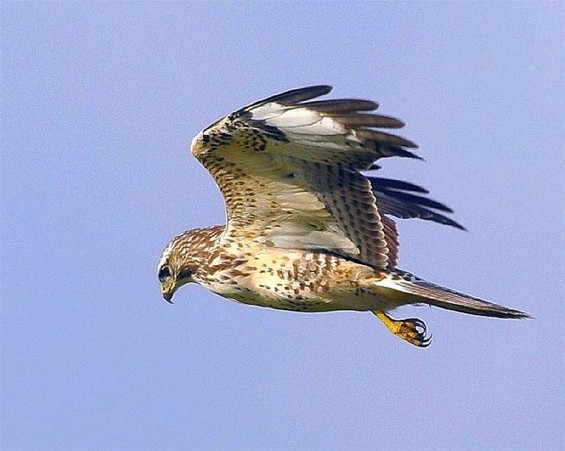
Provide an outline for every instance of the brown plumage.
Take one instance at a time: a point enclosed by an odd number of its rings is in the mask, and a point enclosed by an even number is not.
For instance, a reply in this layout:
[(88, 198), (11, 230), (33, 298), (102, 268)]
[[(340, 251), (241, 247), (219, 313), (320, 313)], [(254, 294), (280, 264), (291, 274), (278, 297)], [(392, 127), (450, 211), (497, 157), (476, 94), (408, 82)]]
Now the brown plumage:
[(330, 86), (314, 86), (290, 91), (254, 103), (219, 120), (196, 136), (192, 143), (192, 153), (208, 170), (222, 192), (227, 210), (228, 225), (191, 230), (176, 237), (167, 245), (159, 262), (159, 277), (163, 295), (169, 302), (178, 288), (187, 282), (196, 282), (225, 297), (248, 304), (296, 311), (315, 312), (338, 310), (373, 311), (395, 335), (417, 346), (429, 345), (425, 324), (418, 319), (394, 320), (385, 313), (401, 305), (423, 303), (472, 314), (508, 318), (523, 318), (527, 314), (432, 284), (396, 268), (398, 255), (398, 235), (393, 218), (419, 218), (459, 228), (464, 228), (446, 215), (453, 213), (448, 207), (427, 197), (427, 190), (407, 182), (364, 175), (364, 171), (376, 170), (376, 160), (388, 157), (418, 158), (410, 149), (418, 147), (412, 141), (374, 128), (396, 129), (404, 125), (399, 119), (368, 113), (379, 107), (375, 102), (353, 99), (309, 101), (331, 91)]

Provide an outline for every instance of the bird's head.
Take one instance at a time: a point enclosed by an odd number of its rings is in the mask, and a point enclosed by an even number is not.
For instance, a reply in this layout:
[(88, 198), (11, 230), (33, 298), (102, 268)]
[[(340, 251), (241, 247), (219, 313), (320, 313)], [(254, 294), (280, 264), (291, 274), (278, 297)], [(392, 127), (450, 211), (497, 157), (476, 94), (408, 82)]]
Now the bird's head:
[(177, 236), (170, 241), (165, 248), (159, 260), (158, 267), (158, 277), (160, 285), (160, 289), (163, 297), (167, 302), (172, 303), (172, 298), (176, 291), (182, 286), (188, 283), (197, 281), (193, 278), (205, 263), (210, 251), (219, 235), (223, 231), (223, 227), (209, 227), (211, 228), (194, 229)]
[(164, 250), (158, 264), (158, 276), (161, 292), (163, 297), (167, 302), (172, 303), (172, 298), (175, 292), (183, 285), (193, 281), (192, 277), (195, 271), (194, 262), (190, 257), (190, 246), (183, 238), (184, 234), (172, 239), (168, 244)]

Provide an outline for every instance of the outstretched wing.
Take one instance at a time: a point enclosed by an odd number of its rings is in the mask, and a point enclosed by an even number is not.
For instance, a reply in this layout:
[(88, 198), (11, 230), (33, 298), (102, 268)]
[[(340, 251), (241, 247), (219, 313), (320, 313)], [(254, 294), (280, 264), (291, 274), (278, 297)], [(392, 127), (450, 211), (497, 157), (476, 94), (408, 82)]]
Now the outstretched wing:
[(264, 245), (281, 248), (320, 250), (335, 252), (380, 269), (395, 265), (398, 241), (394, 221), (381, 215), (388, 214), (399, 217), (418, 217), (452, 225), (459, 225), (436, 211), (449, 212), (447, 207), (421, 196), (425, 190), (405, 182), (366, 177), (361, 171), (370, 170), (377, 159), (393, 156), (419, 158), (408, 149), (417, 147), (414, 143), (398, 136), (380, 131), (375, 128), (400, 128), (405, 124), (394, 118), (368, 113), (379, 106), (374, 102), (352, 99), (308, 101), (331, 91), (330, 86), (314, 86), (286, 92), (249, 105), (214, 123), (194, 138), (191, 152), (210, 172), (220, 189), (226, 204), (228, 223), (223, 240), (237, 239), (260, 240)]

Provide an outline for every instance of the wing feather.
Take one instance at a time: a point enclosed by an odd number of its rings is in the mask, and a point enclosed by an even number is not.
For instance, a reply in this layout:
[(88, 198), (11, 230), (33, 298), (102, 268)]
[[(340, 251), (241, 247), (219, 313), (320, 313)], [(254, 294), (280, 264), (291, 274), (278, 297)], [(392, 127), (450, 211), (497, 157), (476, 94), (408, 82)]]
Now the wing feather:
[(405, 124), (401, 121), (395, 118), (386, 116), (369, 114), (356, 113), (354, 114), (342, 114), (333, 116), (334, 120), (346, 127), (352, 128), (365, 127), (396, 128), (402, 128)]
[(396, 118), (367, 113), (379, 107), (375, 102), (353, 99), (309, 101), (330, 92), (331, 86), (320, 85), (288, 91), (251, 104), (219, 120), (195, 137), (192, 144), (192, 153), (209, 171), (220, 188), (226, 204), (228, 223), (225, 234), (226, 239), (235, 237), (262, 241), (265, 245), (283, 248), (324, 250), (350, 257), (374, 267), (384, 269), (397, 264), (398, 234), (393, 220), (383, 215), (388, 214), (399, 217), (418, 217), (452, 225), (459, 226), (437, 211), (450, 212), (444, 205), (421, 196), (427, 192), (416, 185), (388, 179), (368, 178), (360, 172), (375, 167), (377, 159), (394, 156), (420, 158), (408, 150), (418, 147), (413, 142), (374, 128), (401, 128), (404, 124)]
[(348, 113), (360, 111), (371, 111), (376, 110), (380, 105), (374, 101), (355, 99), (337, 99), (331, 100), (318, 101), (303, 103), (299, 106), (317, 111), (321, 113), (340, 113), (344, 112)]
[[(411, 218), (419, 218), (454, 227), (462, 230), (466, 230), (462, 225), (443, 214), (438, 212), (453, 213), (452, 209), (444, 204), (423, 196), (429, 192), (427, 190), (417, 185), (402, 181), (376, 177), (369, 177), (373, 191), (377, 199), (377, 203), (381, 213), (404, 219)], [(415, 192), (420, 194), (412, 194)]]
[(318, 86), (313, 86), (295, 89), (271, 96), (248, 105), (231, 114), (245, 113), (250, 111), (259, 106), (266, 105), (266, 104), (275, 103), (283, 105), (291, 105), (322, 96), (329, 93), (332, 89), (332, 87), (327, 85), (316, 85)]

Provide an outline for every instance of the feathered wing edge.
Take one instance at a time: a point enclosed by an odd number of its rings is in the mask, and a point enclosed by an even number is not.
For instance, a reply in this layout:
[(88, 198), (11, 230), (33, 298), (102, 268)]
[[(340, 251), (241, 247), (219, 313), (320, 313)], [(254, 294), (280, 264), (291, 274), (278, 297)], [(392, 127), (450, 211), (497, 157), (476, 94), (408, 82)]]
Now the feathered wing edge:
[(254, 102), (230, 114), (228, 118), (234, 120), (240, 118), (274, 138), (284, 140), (284, 126), (279, 126), (275, 123), (280, 120), (272, 118), (283, 111), (290, 112), (297, 109), (305, 109), (315, 113), (324, 118), (330, 119), (342, 129), (342, 133), (347, 136), (351, 143), (359, 143), (367, 148), (372, 150), (366, 168), (360, 160), (356, 162), (361, 165), (351, 169), (358, 170), (366, 170), (376, 159), (393, 156), (422, 159), (408, 149), (414, 149), (418, 147), (414, 142), (399, 136), (381, 131), (374, 128), (388, 128), (395, 129), (404, 127), (404, 123), (396, 118), (370, 113), (379, 107), (378, 103), (372, 101), (350, 98), (312, 101), (307, 101), (329, 93), (333, 87), (326, 85), (320, 85), (295, 89)]
[(377, 200), (377, 204), (381, 212), (402, 219), (417, 218), (451, 226), (462, 230), (466, 230), (462, 225), (446, 216), (444, 213), (453, 213), (453, 210), (444, 204), (424, 196), (430, 193), (423, 187), (399, 180), (375, 177), (368, 177), (371, 183), (372, 189)]
[(270, 103), (279, 103), (283, 105), (293, 105), (328, 94), (334, 88), (329, 85), (316, 85), (314, 86), (298, 88), (286, 91), (282, 93), (276, 94), (260, 100), (256, 101), (241, 108), (233, 114), (243, 113), (265, 104)]

